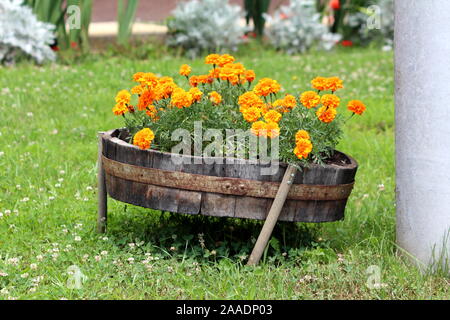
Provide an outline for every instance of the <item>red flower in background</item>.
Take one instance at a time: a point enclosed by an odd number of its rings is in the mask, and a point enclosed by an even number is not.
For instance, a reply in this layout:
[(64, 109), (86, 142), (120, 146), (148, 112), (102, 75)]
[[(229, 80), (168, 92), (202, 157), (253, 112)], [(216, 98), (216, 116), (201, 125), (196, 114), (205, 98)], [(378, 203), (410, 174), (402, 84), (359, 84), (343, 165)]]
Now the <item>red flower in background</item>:
[(71, 45), (71, 48), (76, 49), (78, 48), (78, 44), (76, 42), (72, 41), (70, 45)]
[(284, 14), (286, 13), (281, 13), (280, 16), (281, 19), (284, 20), (289, 18), (288, 15)]
[(51, 45), (50, 48), (54, 51), (56, 52), (59, 51), (59, 47), (56, 45)]
[(345, 47), (349, 47), (353, 46), (353, 42), (350, 40), (343, 40), (341, 44), (343, 44), (341, 45)]
[(332, 9), (336, 10), (340, 9), (340, 1), (338, 0), (331, 0), (329, 4)]

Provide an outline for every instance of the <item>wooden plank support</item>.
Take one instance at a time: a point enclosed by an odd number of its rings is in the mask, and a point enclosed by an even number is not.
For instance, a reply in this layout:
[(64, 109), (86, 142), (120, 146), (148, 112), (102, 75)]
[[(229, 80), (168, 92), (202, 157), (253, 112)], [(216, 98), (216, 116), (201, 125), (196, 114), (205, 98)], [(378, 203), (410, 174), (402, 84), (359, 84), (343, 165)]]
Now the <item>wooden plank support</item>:
[(272, 232), (280, 214), (290, 189), (294, 181), (297, 170), (294, 166), (289, 165), (286, 171), (277, 193), (267, 217), (253, 250), (247, 263), (249, 266), (258, 264), (271, 236)]
[(107, 197), (106, 186), (105, 173), (103, 165), (102, 157), (103, 151), (103, 138), (104, 132), (98, 132), (98, 157), (97, 161), (98, 171), (98, 208), (97, 231), (100, 233), (105, 233), (107, 224)]
[[(220, 177), (166, 170), (136, 166), (113, 160), (103, 156), (102, 159), (105, 172), (109, 175), (130, 181), (192, 191), (198, 191), (241, 196), (274, 199), (280, 187), (280, 183), (276, 182), (234, 178), (228, 177)], [(347, 199), (351, 192), (354, 182), (346, 184), (330, 185), (294, 184), (287, 196), (288, 199), (297, 200), (315, 200), (320, 201), (343, 200)]]

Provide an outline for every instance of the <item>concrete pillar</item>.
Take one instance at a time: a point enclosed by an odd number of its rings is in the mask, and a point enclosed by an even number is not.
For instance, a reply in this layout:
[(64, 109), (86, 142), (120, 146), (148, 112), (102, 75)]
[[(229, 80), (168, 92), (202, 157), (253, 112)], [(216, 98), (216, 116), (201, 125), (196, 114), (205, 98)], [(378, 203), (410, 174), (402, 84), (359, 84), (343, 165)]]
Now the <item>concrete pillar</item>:
[(450, 0), (395, 0), (395, 94), (396, 140), (397, 243), (402, 248), (415, 257), (421, 266), (444, 266), (448, 271), (450, 266), (450, 129)]

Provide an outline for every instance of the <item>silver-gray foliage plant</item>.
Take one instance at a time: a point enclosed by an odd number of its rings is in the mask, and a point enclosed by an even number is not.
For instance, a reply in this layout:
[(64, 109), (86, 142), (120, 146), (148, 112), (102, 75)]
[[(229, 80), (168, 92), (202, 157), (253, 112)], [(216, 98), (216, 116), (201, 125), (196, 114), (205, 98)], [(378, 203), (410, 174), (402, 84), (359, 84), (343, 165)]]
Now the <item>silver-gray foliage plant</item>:
[(236, 50), (242, 39), (246, 31), (246, 27), (240, 23), (245, 14), (238, 5), (230, 5), (226, 0), (192, 0), (188, 1), (180, 2), (176, 8), (172, 13), (173, 17), (168, 21), (169, 35), (167, 42), (169, 46), (180, 46), (187, 50), (187, 53), (192, 56), (196, 56), (202, 51), (211, 51)]
[(272, 16), (265, 14), (267, 25), (266, 32), (270, 41), (275, 48), (283, 50), (290, 54), (297, 53), (302, 53), (306, 51), (316, 44), (321, 48), (328, 50), (332, 48), (342, 37), (337, 34), (333, 34), (329, 32), (327, 27), (321, 23), (321, 16), (316, 9), (316, 4), (314, 0), (291, 0), (289, 5), (281, 6)]
[(39, 21), (30, 8), (24, 5), (22, 0), (0, 0), (0, 63), (5, 63), (9, 64), (13, 63), (18, 49), (33, 58), (38, 64), (48, 60), (52, 61), (55, 60), (55, 53), (51, 50), (50, 46), (53, 42), (55, 37), (54, 32), (55, 26), (51, 24)]

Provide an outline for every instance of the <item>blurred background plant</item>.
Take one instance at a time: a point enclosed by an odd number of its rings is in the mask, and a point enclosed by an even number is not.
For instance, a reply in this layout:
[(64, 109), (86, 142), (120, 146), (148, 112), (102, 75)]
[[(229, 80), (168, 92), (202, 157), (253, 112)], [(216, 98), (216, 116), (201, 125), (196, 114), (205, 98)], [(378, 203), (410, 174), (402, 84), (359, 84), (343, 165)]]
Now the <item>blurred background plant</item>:
[(1, 0), (0, 5), (0, 63), (8, 65), (13, 64), (19, 56), (24, 54), (32, 58), (38, 63), (42, 63), (46, 61), (53, 61), (56, 57), (50, 46), (55, 40), (54, 32), (55, 26), (49, 23), (39, 21), (30, 8), (22, 5), (22, 0)]
[(117, 18), (118, 22), (118, 30), (117, 41), (119, 45), (126, 45), (128, 42), (131, 35), (132, 27), (135, 17), (138, 4), (139, 0), (127, 0), (126, 5), (123, 0), (118, 0), (118, 14)]
[(167, 20), (168, 31), (167, 44), (172, 47), (178, 47), (184, 51), (189, 57), (194, 57), (204, 52), (210, 52), (235, 51), (240, 43), (242, 43), (247, 28), (239, 21), (244, 17), (244, 13), (239, 6), (229, 4), (228, 1), (218, 0), (194, 0), (187, 2), (180, 2), (172, 13), (172, 17)]
[(267, 35), (271, 44), (277, 49), (283, 50), (290, 54), (299, 53), (303, 53), (307, 51), (315, 45), (320, 48), (330, 50), (340, 39), (340, 35), (330, 33), (326, 25), (321, 22), (321, 15), (316, 8), (317, 1), (313, 0), (292, 0), (288, 5), (282, 6), (271, 16), (266, 14), (265, 17), (268, 23), (266, 30)]
[(265, 15), (268, 11), (270, 4), (271, 0), (244, 0), (244, 6), (246, 13), (246, 22), (248, 27), (251, 21), (253, 22), (254, 30), (255, 35), (259, 37), (263, 36), (264, 32), (265, 22)]
[(33, 11), (37, 16), (39, 20), (50, 23), (56, 26), (57, 41), (53, 47), (55, 50), (73, 48), (80, 48), (84, 51), (89, 51), (89, 44), (88, 31), (91, 20), (92, 4), (92, 0), (54, 0), (50, 1), (34, 0), (25, 0), (25, 4), (31, 7)]
[(331, 26), (331, 31), (340, 33), (345, 41), (344, 45), (360, 45), (364, 46), (374, 42), (383, 44), (388, 46), (392, 46), (394, 25), (394, 15), (393, 0), (331, 0), (328, 6), (323, 7), (323, 15), (325, 19)]

